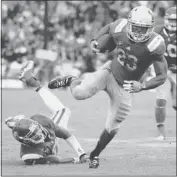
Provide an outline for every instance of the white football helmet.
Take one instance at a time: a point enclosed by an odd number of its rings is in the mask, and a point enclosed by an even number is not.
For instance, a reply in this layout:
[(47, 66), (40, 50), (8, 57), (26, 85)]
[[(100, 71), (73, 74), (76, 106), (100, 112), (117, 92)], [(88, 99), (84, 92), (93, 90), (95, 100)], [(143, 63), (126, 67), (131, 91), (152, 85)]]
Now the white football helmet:
[(133, 8), (131, 12), (129, 14), (128, 18), (127, 31), (127, 35), (132, 41), (137, 42), (143, 42), (149, 39), (153, 31), (154, 27), (154, 17), (153, 13), (150, 9), (145, 6), (138, 6), (134, 8)]
[(177, 19), (176, 10), (176, 7), (172, 7), (170, 8), (169, 8), (166, 12), (164, 19), (164, 23), (165, 27), (168, 31), (172, 33), (176, 32), (176, 28), (177, 24), (176, 25), (177, 21), (176, 23)]

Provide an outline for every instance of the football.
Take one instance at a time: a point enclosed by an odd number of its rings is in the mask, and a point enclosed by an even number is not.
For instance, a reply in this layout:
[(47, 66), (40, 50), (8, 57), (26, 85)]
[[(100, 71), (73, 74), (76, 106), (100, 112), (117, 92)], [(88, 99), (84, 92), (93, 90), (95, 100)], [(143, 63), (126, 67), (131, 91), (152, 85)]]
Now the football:
[(102, 53), (108, 52), (108, 53), (112, 51), (116, 48), (116, 45), (114, 41), (112, 36), (109, 34), (104, 34), (104, 35), (100, 37), (97, 41), (98, 42), (97, 49), (99, 49), (101, 54)]

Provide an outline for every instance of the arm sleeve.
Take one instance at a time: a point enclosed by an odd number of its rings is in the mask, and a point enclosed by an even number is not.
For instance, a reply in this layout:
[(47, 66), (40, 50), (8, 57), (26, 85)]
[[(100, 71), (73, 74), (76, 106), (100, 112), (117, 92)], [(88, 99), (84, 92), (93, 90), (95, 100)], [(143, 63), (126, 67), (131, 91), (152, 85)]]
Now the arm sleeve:
[(166, 50), (166, 47), (163, 37), (159, 35), (160, 36), (157, 36), (149, 45), (148, 43), (148, 47), (151, 53), (151, 57), (153, 62), (157, 60), (160, 61), (158, 60), (162, 60), (164, 59), (164, 55)]
[(156, 75), (157, 76), (162, 76), (162, 77), (164, 76), (165, 77), (167, 73), (167, 63), (166, 59), (164, 55), (165, 54), (166, 46), (164, 42), (165, 41), (161, 41), (159, 45), (156, 50), (155, 49), (152, 53), (152, 59)]
[(157, 75), (148, 81), (145, 81), (146, 88), (145, 86), (144, 90), (147, 90), (155, 88), (163, 84), (165, 81), (167, 77), (167, 62), (164, 56), (165, 51), (165, 47), (166, 47), (164, 42), (162, 38), (158, 36), (157, 38), (148, 45), (149, 50), (151, 53), (151, 58), (154, 68), (156, 74)]

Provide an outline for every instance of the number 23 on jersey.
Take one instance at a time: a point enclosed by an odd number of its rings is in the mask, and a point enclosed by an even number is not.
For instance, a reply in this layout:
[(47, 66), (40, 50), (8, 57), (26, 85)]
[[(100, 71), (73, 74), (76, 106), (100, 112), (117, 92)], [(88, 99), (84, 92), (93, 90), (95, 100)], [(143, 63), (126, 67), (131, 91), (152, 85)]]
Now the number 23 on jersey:
[(121, 48), (118, 48), (117, 51), (118, 56), (117, 57), (118, 62), (128, 70), (131, 71), (133, 71), (137, 69), (137, 65), (138, 59), (137, 60), (136, 56), (129, 54), (125, 53), (127, 52), (125, 51)]

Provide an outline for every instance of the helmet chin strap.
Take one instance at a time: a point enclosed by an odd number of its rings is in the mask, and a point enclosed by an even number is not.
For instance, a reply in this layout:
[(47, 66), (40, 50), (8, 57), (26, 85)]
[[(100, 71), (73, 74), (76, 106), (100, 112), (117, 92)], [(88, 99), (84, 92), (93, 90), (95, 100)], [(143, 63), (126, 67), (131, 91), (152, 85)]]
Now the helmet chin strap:
[(129, 24), (127, 26), (127, 35), (130, 40), (136, 43), (139, 43), (147, 41), (150, 37), (153, 31), (153, 27), (149, 27), (149, 30), (148, 28), (145, 34), (139, 34), (137, 31), (137, 33), (132, 31), (132, 27), (133, 23), (132, 25), (130, 21)]
[[(144, 42), (145, 41), (149, 39), (149, 37), (148, 36), (144, 36), (144, 38), (140, 39), (134, 35), (131, 35), (130, 33), (130, 37), (132, 38), (130, 38), (133, 42), (138, 43)], [(139, 40), (138, 41), (138, 39), (139, 39)]]

